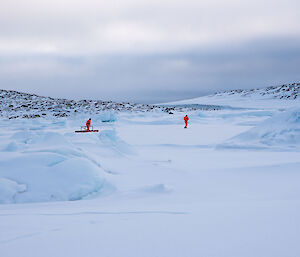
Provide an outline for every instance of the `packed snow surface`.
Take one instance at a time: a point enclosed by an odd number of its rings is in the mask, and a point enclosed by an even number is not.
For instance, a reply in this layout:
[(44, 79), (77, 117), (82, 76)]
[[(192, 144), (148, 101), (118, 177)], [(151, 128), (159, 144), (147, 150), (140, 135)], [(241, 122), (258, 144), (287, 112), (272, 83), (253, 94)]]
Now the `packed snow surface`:
[[(265, 109), (212, 108), (205, 110), (195, 108), (180, 110), (144, 112), (140, 111), (112, 112), (108, 110), (65, 117), (55, 118), (51, 115), (35, 119), (9, 119), (4, 117), (0, 122), (0, 257), (71, 257), (93, 256), (116, 257), (200, 257), (300, 257), (299, 235), (300, 227), (300, 149), (299, 108), (271, 108)], [(101, 133), (73, 133), (91, 117), (93, 126)], [(189, 127), (185, 130), (183, 118), (186, 113), (190, 118)]]

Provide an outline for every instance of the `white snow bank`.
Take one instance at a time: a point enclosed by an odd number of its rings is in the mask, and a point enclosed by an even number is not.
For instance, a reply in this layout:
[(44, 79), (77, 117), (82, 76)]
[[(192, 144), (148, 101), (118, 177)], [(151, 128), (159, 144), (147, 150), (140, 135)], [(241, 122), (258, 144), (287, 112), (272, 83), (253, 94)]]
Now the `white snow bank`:
[[(27, 153), (15, 158), (1, 162), (0, 165), (0, 176), (27, 185), (27, 190), (21, 194), (17, 194), (14, 198), (6, 198), (7, 190), (3, 191), (0, 191), (0, 202), (16, 202), (14, 203), (31, 202), (56, 201), (67, 200), (78, 200), (96, 192), (106, 192), (112, 188), (104, 177), (103, 170), (89, 160), (82, 158), (67, 158), (59, 154), (51, 153)], [(8, 199), (6, 201), (2, 198)]]
[(225, 143), (225, 146), (249, 146), (255, 147), (282, 146), (295, 148), (300, 146), (300, 108), (293, 108), (281, 113), (277, 114), (270, 118), (260, 123), (260, 124), (249, 130), (232, 138)]
[(14, 152), (18, 150), (19, 148), (16, 142), (13, 141), (9, 143), (2, 149), (2, 151), (9, 152)]
[(26, 131), (14, 133), (5, 147), (1, 147), (3, 153), (0, 163), (0, 177), (1, 181), (0, 186), (0, 203), (13, 203), (36, 202), (52, 201), (75, 200), (81, 199), (96, 193), (109, 193), (114, 187), (107, 181), (105, 172), (102, 168), (100, 164), (89, 157), (79, 148), (74, 145), (64, 135), (55, 132), (37, 131), (24, 130)]
[(11, 203), (15, 202), (15, 198), (17, 195), (26, 191), (26, 185), (15, 183), (17, 182), (4, 178), (0, 178), (0, 204)]

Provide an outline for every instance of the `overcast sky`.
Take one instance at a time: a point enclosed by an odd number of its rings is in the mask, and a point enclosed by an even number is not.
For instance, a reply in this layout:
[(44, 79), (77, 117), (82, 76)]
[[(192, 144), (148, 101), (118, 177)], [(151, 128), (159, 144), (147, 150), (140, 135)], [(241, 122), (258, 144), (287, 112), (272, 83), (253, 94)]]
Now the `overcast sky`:
[(31, 0), (0, 0), (0, 88), (24, 91), (50, 96), (80, 99), (84, 98), (155, 103), (194, 97), (226, 89), (262, 87), (300, 81), (300, 0), (172, 0)]

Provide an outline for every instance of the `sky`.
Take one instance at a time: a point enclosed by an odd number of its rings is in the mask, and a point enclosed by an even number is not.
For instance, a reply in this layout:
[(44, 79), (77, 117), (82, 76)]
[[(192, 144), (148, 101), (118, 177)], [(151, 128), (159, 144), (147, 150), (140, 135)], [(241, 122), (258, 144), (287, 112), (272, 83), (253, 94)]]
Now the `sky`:
[(196, 97), (229, 89), (265, 87), (300, 81), (300, 0), (184, 0), (105, 0), (0, 0), (0, 88), (39, 94), (40, 95), (73, 99), (95, 99), (152, 103), (157, 103)]

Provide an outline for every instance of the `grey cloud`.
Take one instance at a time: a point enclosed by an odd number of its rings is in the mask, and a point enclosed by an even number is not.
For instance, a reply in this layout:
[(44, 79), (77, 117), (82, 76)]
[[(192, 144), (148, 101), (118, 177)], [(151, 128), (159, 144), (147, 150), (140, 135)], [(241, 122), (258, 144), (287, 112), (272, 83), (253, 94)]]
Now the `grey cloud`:
[(237, 41), (241, 43), (261, 36), (292, 36), (299, 35), (300, 31), (299, 23), (300, 19), (298, 12), (300, 5), (299, 1), (291, 0), (266, 0), (262, 2), (257, 0), (245, 1), (230, 0), (226, 1), (214, 0), (197, 1), (193, 0), (181, 1), (176, 0), (170, 1), (143, 1), (133, 0), (111, 1), (100, 1), (88, 0), (84, 1), (56, 0), (37, 1), (33, 0), (23, 1), (12, 0), (8, 1), (1, 2), (0, 15), (0, 53), (18, 54), (38, 52), (77, 56), (92, 55), (107, 53), (163, 53), (189, 49), (190, 47), (203, 46), (207, 47)]
[[(0, 73), (0, 82), (3, 87), (35, 92), (44, 95), (59, 96), (69, 98), (88, 98), (110, 100), (144, 102), (164, 102), (179, 99), (196, 97), (205, 94), (226, 89), (260, 87), (285, 83), (300, 81), (300, 40), (296, 38), (288, 38), (284, 40), (277, 38), (262, 39), (233, 47), (221, 47), (209, 50), (201, 49), (194, 49), (190, 51), (153, 55), (104, 55), (85, 57), (55, 57), (51, 56), (45, 57), (37, 56), (28, 58), (36, 61), (37, 68), (32, 62), (30, 67), (23, 72), (17, 70), (13, 61), (9, 59), (0, 62), (1, 68), (9, 64), (12, 70)], [(45, 73), (38, 70), (38, 66), (42, 68), (44, 64), (46, 68), (53, 67)], [(18, 58), (18, 62), (26, 61), (26, 59)]]
[(76, 98), (92, 98), (146, 102), (160, 102), (197, 96), (223, 89), (257, 87), (299, 81), (299, 68), (300, 18), (299, 14), (300, 2), (295, 0), (247, 0), (243, 1), (235, 0), (222, 1), (218, 0), (189, 0), (185, 1), (173, 0), (119, 0), (115, 1), (79, 0), (45, 0), (41, 1), (31, 0), (24, 1), (12, 0), (3, 0), (0, 5), (0, 87), (59, 97)]

